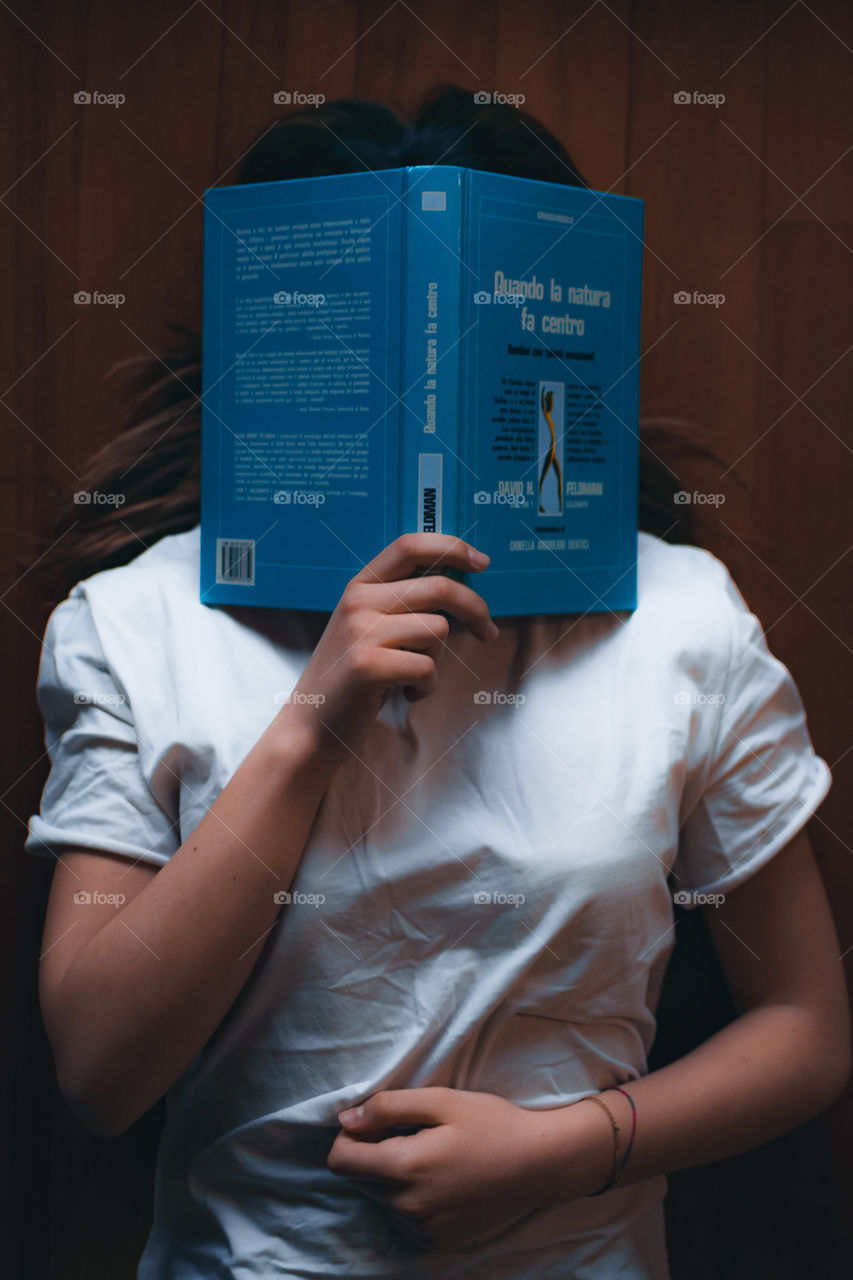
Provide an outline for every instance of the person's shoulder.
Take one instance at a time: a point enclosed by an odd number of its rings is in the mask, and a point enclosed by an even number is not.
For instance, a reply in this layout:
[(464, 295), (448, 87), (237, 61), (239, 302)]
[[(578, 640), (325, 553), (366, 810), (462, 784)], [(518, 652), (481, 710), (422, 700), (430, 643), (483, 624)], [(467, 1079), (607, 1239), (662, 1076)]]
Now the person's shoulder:
[(153, 542), (124, 564), (98, 571), (77, 583), (71, 594), (85, 596), (92, 606), (109, 611), (118, 610), (129, 615), (140, 616), (185, 609), (196, 604), (203, 610), (199, 592), (200, 526), (196, 525), (189, 530), (164, 536)]
[(109, 657), (122, 654), (130, 658), (140, 643), (150, 648), (154, 637), (163, 636), (174, 628), (183, 629), (201, 626), (209, 610), (200, 600), (200, 529), (197, 525), (187, 531), (166, 535), (141, 548), (138, 554), (124, 564), (100, 570), (78, 581), (65, 599), (54, 608), (48, 622), (46, 638), (56, 643), (62, 642), (63, 651), (103, 650)]
[(79, 580), (64, 599), (54, 606), (45, 624), (37, 687), (41, 709), (51, 723), (65, 729), (76, 712), (69, 699), (73, 690), (73, 704), (98, 696), (109, 707), (117, 673), (126, 676), (134, 667), (150, 666), (153, 655), (166, 646), (158, 642), (177, 625), (186, 624), (188, 608), (206, 608), (200, 603), (198, 581), (199, 538), (197, 529), (160, 538), (123, 565), (105, 569)]
[(717, 590), (730, 575), (725, 563), (706, 548), (691, 544), (671, 543), (642, 531), (638, 535), (638, 592), (665, 592), (669, 590), (684, 590), (692, 586), (700, 595), (710, 589)]
[(746, 613), (748, 608), (726, 564), (708, 549), (688, 544), (672, 544), (641, 531), (638, 541), (638, 579), (637, 608), (633, 617), (638, 630), (652, 630), (661, 640), (681, 650), (728, 652), (738, 615)]

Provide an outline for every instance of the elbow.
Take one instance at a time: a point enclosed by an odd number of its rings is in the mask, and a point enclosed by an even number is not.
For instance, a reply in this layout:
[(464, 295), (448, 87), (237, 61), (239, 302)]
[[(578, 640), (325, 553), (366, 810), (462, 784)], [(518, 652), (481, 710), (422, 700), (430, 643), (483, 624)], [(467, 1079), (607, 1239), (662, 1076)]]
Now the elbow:
[(42, 995), (41, 1009), (45, 1028), (53, 1056), (57, 1085), (64, 1102), (81, 1125), (96, 1136), (106, 1138), (118, 1137), (142, 1116), (155, 1099), (147, 1100), (144, 1091), (145, 1076), (139, 1071), (139, 1055), (105, 1034), (105, 1025), (95, 1028), (80, 1014), (78, 1002), (68, 997), (46, 1001)]
[(828, 1027), (825, 1022), (814, 1038), (820, 1049), (814, 1056), (809, 1073), (809, 1084), (814, 1106), (814, 1115), (819, 1114), (831, 1107), (846, 1091), (853, 1071), (853, 1056), (851, 1052), (851, 1023), (845, 1007), (843, 1017), (836, 1019), (835, 1025)]
[(106, 1091), (83, 1079), (80, 1072), (75, 1073), (57, 1062), (57, 1080), (60, 1092), (65, 1102), (80, 1124), (90, 1132), (101, 1138), (115, 1138), (126, 1132), (138, 1117), (120, 1109), (114, 1096), (110, 1097)]

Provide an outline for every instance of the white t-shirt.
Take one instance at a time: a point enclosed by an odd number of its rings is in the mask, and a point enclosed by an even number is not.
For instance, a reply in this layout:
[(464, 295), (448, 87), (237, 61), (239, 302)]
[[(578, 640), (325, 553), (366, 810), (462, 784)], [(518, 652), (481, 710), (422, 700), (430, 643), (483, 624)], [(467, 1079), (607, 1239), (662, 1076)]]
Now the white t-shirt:
[[(214, 1035), (171, 1091), (157, 1169), (154, 1224), (138, 1272), (140, 1280), (300, 1277), (614, 1280), (668, 1280), (663, 1224), (664, 1175), (536, 1213), (484, 1251), (426, 1254), (398, 1232), (380, 1205), (325, 1165), (340, 1110), (380, 1090), (438, 1085), (496, 1093), (526, 1108), (551, 1108), (645, 1074), (662, 979), (674, 941), (672, 884), (680, 895), (728, 893), (790, 841), (826, 795), (832, 774), (812, 746), (799, 693), (720, 561), (706, 551), (640, 535), (637, 611), (504, 622), (500, 639), (486, 646), (462, 629), (452, 631), (435, 694), (411, 706), (396, 689), (380, 713), (358, 758), (347, 759), (331, 780), (285, 905), (245, 986)], [(35, 854), (77, 844), (163, 865), (190, 834), (295, 685), (326, 620), (319, 614), (203, 606), (199, 599), (199, 527), (161, 540), (130, 563), (80, 582), (48, 619), (37, 689), (52, 768), (25, 847)]]

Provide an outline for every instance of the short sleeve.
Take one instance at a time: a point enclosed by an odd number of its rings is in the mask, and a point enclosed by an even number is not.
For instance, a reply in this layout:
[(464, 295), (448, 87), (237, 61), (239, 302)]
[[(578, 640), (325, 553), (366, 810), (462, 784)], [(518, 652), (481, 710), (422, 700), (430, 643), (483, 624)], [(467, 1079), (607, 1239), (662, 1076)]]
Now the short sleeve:
[(44, 634), (37, 685), (37, 701), (45, 724), (45, 743), (52, 767), (43, 790), (39, 813), (31, 816), (24, 851), (44, 856), (55, 855), (68, 844), (111, 852), (161, 865), (179, 848), (178, 821), (164, 812), (154, 797), (143, 775), (133, 717), (127, 696), (106, 660), (87, 598), (79, 584), (51, 613)]
[(721, 606), (730, 626), (731, 644), (726, 668), (717, 679), (706, 710), (718, 716), (713, 752), (703, 763), (704, 781), (699, 799), (682, 825), (675, 868), (676, 901), (689, 909), (701, 904), (692, 896), (735, 889), (788, 844), (823, 800), (832, 782), (831, 770), (812, 746), (801, 696), (788, 669), (769, 650), (760, 621), (750, 610), (725, 567), (720, 562)]

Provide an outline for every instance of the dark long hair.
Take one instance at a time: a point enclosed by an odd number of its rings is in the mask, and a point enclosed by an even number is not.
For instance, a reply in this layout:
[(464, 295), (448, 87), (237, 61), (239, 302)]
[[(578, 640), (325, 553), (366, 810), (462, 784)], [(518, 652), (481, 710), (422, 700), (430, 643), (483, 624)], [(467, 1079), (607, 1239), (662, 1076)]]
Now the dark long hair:
[[(88, 460), (77, 488), (124, 495), (123, 504), (72, 504), (72, 494), (58, 495), (57, 515), (39, 541), (38, 579), (54, 601), (63, 597), (75, 583), (95, 572), (125, 563), (163, 536), (193, 528), (200, 519), (201, 381), (201, 335), (185, 327), (170, 325), (174, 337), (158, 358), (140, 355), (121, 362), (110, 370), (127, 378), (125, 420), (119, 432)], [(537, 119), (509, 104), (477, 103), (473, 92), (454, 85), (440, 85), (428, 92), (407, 123), (387, 106), (370, 101), (341, 99), (290, 113), (263, 131), (243, 157), (235, 181), (248, 183), (417, 164), (445, 163), (589, 188), (563, 145)], [(640, 414), (639, 528), (672, 542), (696, 542), (691, 508), (673, 502), (673, 494), (682, 487), (667, 460), (684, 451), (719, 460), (701, 430), (647, 401)]]

